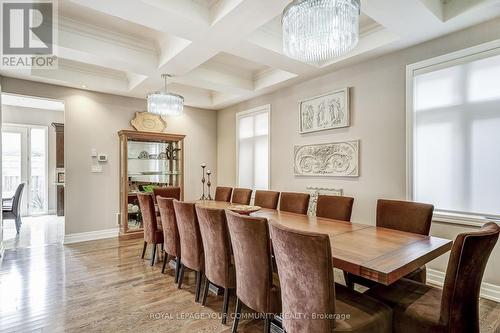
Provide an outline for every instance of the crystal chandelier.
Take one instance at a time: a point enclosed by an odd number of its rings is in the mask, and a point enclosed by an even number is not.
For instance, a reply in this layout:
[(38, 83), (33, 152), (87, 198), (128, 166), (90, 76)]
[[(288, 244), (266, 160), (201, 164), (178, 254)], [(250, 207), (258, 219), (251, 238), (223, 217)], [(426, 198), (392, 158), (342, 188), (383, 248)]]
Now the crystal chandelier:
[(167, 74), (162, 74), (162, 77), (165, 81), (165, 86), (163, 91), (155, 92), (147, 95), (147, 105), (149, 113), (157, 114), (161, 116), (172, 116), (181, 115), (183, 111), (184, 102), (184, 98), (182, 96), (175, 94), (167, 92), (167, 79), (172, 76)]
[(283, 45), (285, 54), (290, 57), (305, 62), (318, 62), (325, 61), (344, 54), (353, 49), (358, 44), (360, 5), (360, 0), (295, 0), (284, 9), (282, 17)]

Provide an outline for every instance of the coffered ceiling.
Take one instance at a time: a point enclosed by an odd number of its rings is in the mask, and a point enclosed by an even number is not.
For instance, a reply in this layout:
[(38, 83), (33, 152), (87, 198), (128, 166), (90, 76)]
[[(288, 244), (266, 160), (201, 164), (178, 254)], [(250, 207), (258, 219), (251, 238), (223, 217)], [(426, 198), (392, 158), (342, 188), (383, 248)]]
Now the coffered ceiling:
[(59, 0), (59, 33), (58, 44), (59, 68), (55, 70), (2, 71), (3, 75), (115, 94), (144, 98), (147, 93), (161, 89), (163, 84), (160, 74), (167, 73), (175, 75), (169, 85), (169, 90), (184, 96), (187, 105), (211, 109), (218, 109), (330, 71), (336, 68), (427, 40), (482, 22), (500, 15), (500, 0), (366, 0), (361, 3), (360, 41), (357, 47), (347, 55), (326, 63), (314, 64), (303, 63), (286, 57), (282, 52), (281, 12), (291, 0)]

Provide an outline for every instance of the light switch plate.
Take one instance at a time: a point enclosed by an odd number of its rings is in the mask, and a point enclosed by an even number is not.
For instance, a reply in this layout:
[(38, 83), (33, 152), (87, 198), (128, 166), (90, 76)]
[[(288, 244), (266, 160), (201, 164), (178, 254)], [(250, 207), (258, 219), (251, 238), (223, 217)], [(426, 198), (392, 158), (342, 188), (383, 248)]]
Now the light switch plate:
[(96, 148), (92, 148), (91, 151), (91, 157), (97, 157), (98, 153), (97, 154), (97, 150)]

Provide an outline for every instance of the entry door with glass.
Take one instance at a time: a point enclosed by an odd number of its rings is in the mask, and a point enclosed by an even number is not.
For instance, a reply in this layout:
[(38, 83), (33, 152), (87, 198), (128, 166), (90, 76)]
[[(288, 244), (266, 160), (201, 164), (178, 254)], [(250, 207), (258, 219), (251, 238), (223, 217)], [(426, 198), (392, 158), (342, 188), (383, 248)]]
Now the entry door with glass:
[(2, 130), (2, 198), (9, 198), (13, 196), (19, 184), (23, 182), (27, 185), (21, 201), (21, 215), (31, 215), (47, 213), (48, 202), (47, 185), (47, 127), (41, 127), (3, 125)]

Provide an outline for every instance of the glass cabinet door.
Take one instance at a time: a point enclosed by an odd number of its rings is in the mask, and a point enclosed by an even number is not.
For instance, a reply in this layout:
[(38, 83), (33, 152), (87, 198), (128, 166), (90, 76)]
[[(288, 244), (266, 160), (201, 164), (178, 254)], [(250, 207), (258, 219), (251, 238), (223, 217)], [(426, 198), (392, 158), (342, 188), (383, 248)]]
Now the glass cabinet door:
[(153, 187), (180, 186), (181, 172), (180, 170), (182, 154), (179, 142), (175, 141), (169, 142), (149, 142), (132, 140), (128, 140), (127, 145), (127, 157), (128, 199), (128, 230), (136, 230), (142, 228), (142, 219), (137, 198), (137, 193), (152, 193)]

